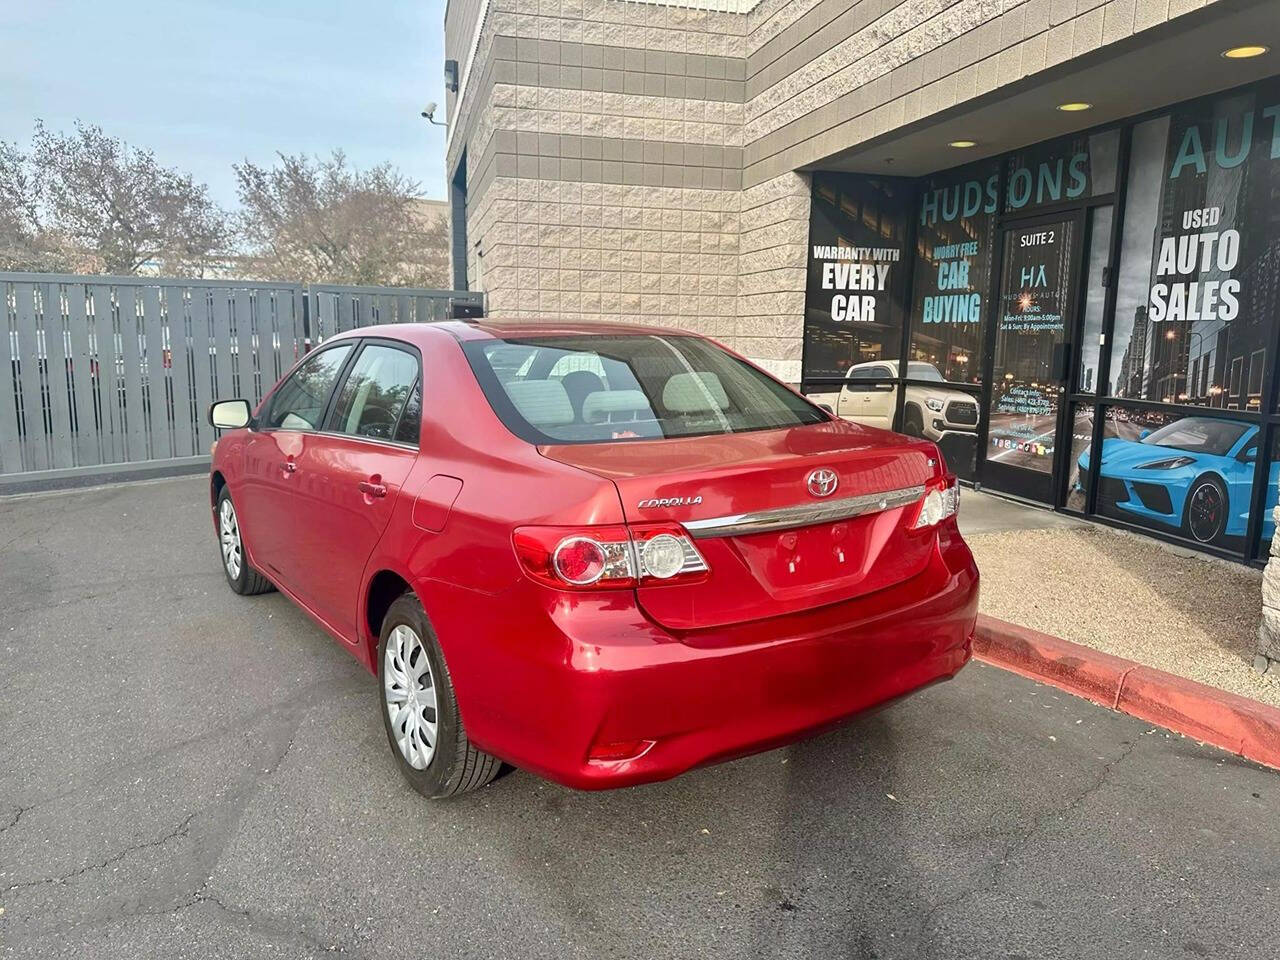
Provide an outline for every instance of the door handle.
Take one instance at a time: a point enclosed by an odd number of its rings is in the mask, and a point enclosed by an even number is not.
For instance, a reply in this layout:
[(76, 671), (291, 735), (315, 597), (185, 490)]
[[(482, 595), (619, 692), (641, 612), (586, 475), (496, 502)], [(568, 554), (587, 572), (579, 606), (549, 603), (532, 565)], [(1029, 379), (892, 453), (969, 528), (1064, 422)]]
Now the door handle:
[(361, 481), (358, 485), (359, 490), (364, 494), (370, 497), (379, 498), (385, 497), (387, 493), (387, 489), (385, 485), (381, 483), (369, 481)]
[(297, 469), (297, 463), (291, 459), (286, 461), (281, 465), (281, 469), (288, 473), (294, 473)]

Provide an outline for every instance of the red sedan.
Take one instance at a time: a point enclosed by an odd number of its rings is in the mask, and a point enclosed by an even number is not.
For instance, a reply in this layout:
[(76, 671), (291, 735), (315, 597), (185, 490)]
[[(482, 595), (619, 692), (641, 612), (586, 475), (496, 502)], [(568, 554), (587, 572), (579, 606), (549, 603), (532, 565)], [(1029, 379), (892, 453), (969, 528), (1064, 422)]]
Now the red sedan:
[(301, 360), (253, 412), (246, 400), (220, 400), (209, 412), (222, 434), (212, 460), (211, 498), (227, 581), (241, 595), (279, 588), (379, 677), (379, 710), (399, 769), (420, 793), (439, 798), (485, 785), (505, 761), (576, 788), (616, 787), (670, 777), (694, 767), (786, 743), (956, 673), (970, 658), (979, 574), (955, 522), (959, 491), (934, 444), (837, 419), (742, 359), (703, 337), (650, 327), (510, 324), (482, 321), (366, 328), (333, 338)]

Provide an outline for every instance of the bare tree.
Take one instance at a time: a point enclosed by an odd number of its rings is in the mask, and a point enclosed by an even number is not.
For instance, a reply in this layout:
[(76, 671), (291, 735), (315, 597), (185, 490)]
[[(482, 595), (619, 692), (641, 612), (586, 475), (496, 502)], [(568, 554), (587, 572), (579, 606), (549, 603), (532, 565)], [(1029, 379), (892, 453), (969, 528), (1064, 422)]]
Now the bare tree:
[(37, 122), (30, 156), (26, 158), (28, 202), (36, 232), (92, 255), (104, 273), (134, 274), (150, 263), (167, 272), (200, 274), (226, 257), (230, 233), (227, 216), (209, 198), (207, 188), (188, 175), (159, 165), (152, 152), (131, 147), (97, 127), (77, 123), (73, 134), (53, 133)]
[(267, 169), (246, 161), (235, 166), (241, 205), (240, 231), (249, 249), (248, 268), (265, 279), (376, 285), (446, 286), (448, 273), (447, 226), (443, 217), (422, 212), (421, 187), (386, 162), (361, 172), (349, 166), (342, 151), (325, 158), (278, 154), (278, 164)]
[(36, 189), (28, 168), (26, 156), (14, 145), (0, 141), (0, 269), (32, 271), (64, 269), (66, 265), (51, 239), (41, 228), (37, 212), (37, 198)]

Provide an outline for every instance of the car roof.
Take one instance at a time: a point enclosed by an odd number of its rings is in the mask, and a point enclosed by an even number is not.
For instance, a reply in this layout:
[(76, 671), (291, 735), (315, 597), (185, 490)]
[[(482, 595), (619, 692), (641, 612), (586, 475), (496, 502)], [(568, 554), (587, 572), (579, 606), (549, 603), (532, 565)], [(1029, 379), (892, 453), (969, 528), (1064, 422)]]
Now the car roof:
[(487, 318), (468, 321), (457, 320), (420, 323), (374, 325), (350, 330), (326, 339), (326, 344), (341, 339), (364, 337), (387, 337), (423, 346), (443, 335), (464, 341), (550, 336), (666, 335), (681, 336), (699, 336), (688, 331), (667, 327), (628, 323), (568, 321), (532, 321)]

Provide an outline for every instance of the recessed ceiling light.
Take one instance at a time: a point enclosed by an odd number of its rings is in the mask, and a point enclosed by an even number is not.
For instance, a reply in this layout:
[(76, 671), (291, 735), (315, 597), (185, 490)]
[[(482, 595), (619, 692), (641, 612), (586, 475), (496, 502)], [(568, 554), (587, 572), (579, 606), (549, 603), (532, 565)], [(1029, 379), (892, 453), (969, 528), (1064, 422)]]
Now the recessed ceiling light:
[(970, 140), (957, 140), (949, 142), (948, 145), (954, 148), (964, 149), (971, 148), (977, 145), (976, 141)]
[(1079, 101), (1075, 102), (1068, 102), (1060, 104), (1055, 108), (1059, 111), (1066, 112), (1079, 112), (1091, 109), (1093, 105), (1088, 102)]
[(1243, 45), (1224, 50), (1221, 55), (1225, 58), (1232, 59), (1247, 59), (1261, 56), (1269, 52), (1270, 48), (1264, 45)]

